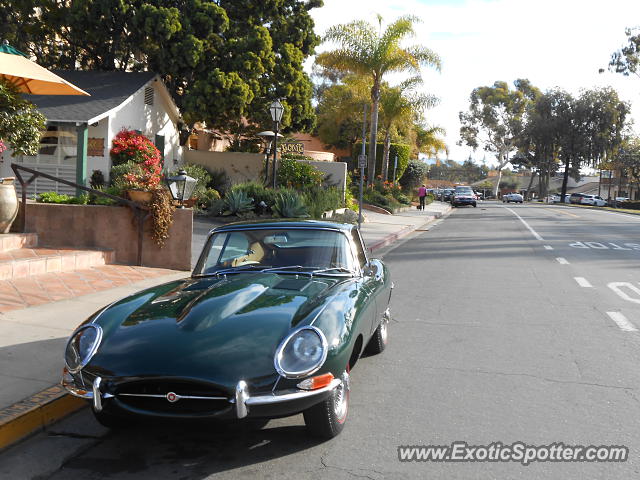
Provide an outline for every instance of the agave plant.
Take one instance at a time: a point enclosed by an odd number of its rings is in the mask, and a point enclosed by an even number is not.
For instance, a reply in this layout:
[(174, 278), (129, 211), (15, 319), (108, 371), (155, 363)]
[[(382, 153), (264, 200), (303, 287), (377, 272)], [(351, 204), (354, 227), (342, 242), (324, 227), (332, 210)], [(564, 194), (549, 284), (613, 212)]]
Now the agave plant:
[(309, 216), (307, 209), (301, 196), (293, 192), (285, 192), (280, 194), (279, 194), (273, 207), (274, 212), (280, 217), (285, 218), (308, 218)]
[(253, 198), (248, 197), (244, 191), (229, 191), (224, 199), (224, 209), (223, 214), (224, 216), (235, 215), (241, 215), (253, 210)]

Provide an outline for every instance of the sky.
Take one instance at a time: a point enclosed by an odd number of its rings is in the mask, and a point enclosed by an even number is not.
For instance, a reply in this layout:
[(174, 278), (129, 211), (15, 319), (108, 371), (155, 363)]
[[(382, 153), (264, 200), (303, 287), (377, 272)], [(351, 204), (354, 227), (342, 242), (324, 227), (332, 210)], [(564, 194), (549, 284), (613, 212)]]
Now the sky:
[[(612, 86), (622, 99), (631, 103), (635, 132), (640, 135), (640, 78), (609, 72), (607, 68), (611, 54), (627, 44), (625, 28), (640, 26), (640, 0), (356, 0), (324, 0), (324, 7), (311, 10), (319, 36), (331, 25), (360, 19), (375, 23), (377, 13), (388, 23), (402, 15), (413, 15), (421, 19), (416, 28), (416, 36), (405, 44), (421, 44), (436, 52), (442, 60), (442, 72), (424, 67), (422, 71), (425, 91), (440, 97), (440, 104), (426, 113), (427, 123), (445, 128), (447, 132), (445, 139), (450, 149), (449, 158), (460, 162), (471, 156), (477, 163), (493, 164), (494, 157), (480, 149), (475, 152), (467, 146), (458, 146), (460, 125), (457, 114), (468, 109), (470, 94), (474, 88), (492, 84), (499, 80), (508, 82), (513, 88), (513, 80), (525, 77), (542, 90), (558, 87), (578, 96), (581, 89)], [(331, 48), (331, 44), (325, 43), (316, 48), (318, 53)], [(388, 77), (390, 84), (399, 83), (403, 78)], [(606, 73), (598, 74), (599, 68), (604, 68)], [(306, 66), (309, 71), (313, 62), (309, 61)]]

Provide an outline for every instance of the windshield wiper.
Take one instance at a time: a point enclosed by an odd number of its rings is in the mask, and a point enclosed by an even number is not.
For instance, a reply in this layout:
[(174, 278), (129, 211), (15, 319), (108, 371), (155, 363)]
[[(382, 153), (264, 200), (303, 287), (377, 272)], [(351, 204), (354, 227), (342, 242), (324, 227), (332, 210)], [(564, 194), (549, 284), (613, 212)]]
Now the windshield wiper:
[(266, 266), (262, 265), (250, 264), (252, 265), (243, 265), (214, 271), (203, 274), (193, 275), (196, 277), (208, 277), (231, 273), (239, 273), (245, 271), (253, 271), (260, 272), (264, 270)]
[(330, 268), (325, 268), (316, 270), (310, 273), (314, 274), (312, 275), (323, 273), (328, 273), (333, 271), (341, 273), (346, 273), (353, 274), (353, 271), (345, 267), (328, 267)]
[(285, 271), (290, 271), (292, 270), (296, 272), (294, 273), (306, 273), (308, 274), (310, 272), (302, 271), (304, 269), (315, 269), (318, 267), (308, 267), (300, 265), (291, 265), (289, 266), (285, 266), (265, 268), (266, 269), (261, 270), (262, 272)]

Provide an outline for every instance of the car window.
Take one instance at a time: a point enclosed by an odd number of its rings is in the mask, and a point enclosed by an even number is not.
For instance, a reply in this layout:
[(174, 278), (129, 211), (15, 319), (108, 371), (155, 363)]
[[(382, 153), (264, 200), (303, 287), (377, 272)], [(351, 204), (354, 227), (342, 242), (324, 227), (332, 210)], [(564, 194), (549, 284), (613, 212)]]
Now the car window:
[(356, 260), (357, 264), (360, 268), (364, 268), (366, 264), (367, 260), (366, 256), (361, 239), (360, 235), (357, 229), (353, 228), (352, 231), (352, 235), (353, 243), (355, 250)]
[(339, 268), (354, 269), (354, 260), (349, 241), (343, 232), (315, 229), (286, 229), (253, 229), (214, 233), (205, 246), (200, 260), (194, 270), (194, 274), (204, 274), (231, 268), (240, 268), (245, 269), (254, 268), (287, 267), (296, 266), (321, 269), (326, 268)]

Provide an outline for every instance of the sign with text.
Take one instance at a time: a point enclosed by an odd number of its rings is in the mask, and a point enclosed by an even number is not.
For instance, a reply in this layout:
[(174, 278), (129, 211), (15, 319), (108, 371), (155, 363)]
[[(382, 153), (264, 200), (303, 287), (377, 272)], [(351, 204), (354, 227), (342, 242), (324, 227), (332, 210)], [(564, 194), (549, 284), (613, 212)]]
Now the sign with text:
[(278, 144), (278, 149), (280, 154), (292, 153), (299, 154), (304, 154), (304, 146), (302, 142), (286, 142)]

